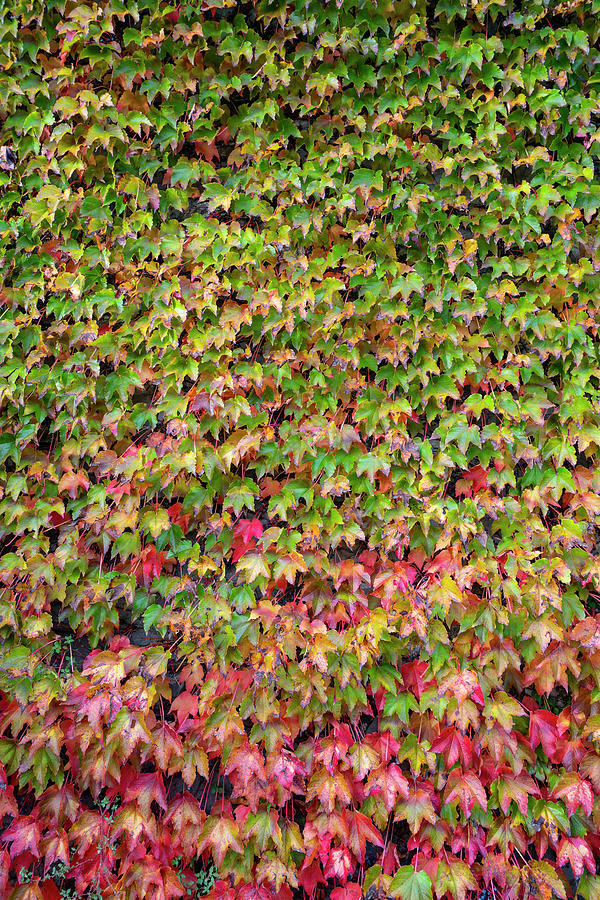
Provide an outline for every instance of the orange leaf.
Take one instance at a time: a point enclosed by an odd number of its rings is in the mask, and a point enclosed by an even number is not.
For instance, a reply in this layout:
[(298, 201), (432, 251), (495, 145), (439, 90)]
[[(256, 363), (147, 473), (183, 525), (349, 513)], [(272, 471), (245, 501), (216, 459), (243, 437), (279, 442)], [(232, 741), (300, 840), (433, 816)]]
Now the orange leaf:
[(343, 806), (349, 806), (352, 801), (352, 785), (349, 777), (349, 773), (338, 770), (332, 774), (323, 769), (314, 774), (310, 780), (307, 789), (307, 801), (317, 797), (330, 813), (335, 809), (336, 799)]

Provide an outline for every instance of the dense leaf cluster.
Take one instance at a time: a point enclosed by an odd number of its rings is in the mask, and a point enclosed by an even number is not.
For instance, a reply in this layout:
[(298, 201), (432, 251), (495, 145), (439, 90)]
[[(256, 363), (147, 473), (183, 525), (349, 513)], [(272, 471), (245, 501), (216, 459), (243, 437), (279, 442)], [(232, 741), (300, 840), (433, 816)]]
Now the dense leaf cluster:
[(0, 893), (14, 900), (67, 900), (74, 897), (160, 900), (209, 893), (211, 900), (281, 900), (330, 894), (333, 900), (447, 900), (600, 898), (600, 473), (599, 0), (264, 0), (237, 4), (231, 0), (14, 0), (0, 12)]

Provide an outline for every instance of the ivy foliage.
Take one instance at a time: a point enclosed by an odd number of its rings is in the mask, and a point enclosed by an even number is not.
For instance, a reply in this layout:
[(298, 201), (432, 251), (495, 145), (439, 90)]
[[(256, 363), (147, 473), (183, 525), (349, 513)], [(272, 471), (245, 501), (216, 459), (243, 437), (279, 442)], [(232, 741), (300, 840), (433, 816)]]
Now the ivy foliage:
[(600, 404), (600, 149), (600, 0), (262, 0), (237, 4), (231, 0), (12, 0), (0, 13), (0, 895), (15, 900), (64, 900), (75, 897), (161, 900), (206, 895), (212, 900), (298, 900), (303, 896), (379, 900), (535, 900), (600, 897)]

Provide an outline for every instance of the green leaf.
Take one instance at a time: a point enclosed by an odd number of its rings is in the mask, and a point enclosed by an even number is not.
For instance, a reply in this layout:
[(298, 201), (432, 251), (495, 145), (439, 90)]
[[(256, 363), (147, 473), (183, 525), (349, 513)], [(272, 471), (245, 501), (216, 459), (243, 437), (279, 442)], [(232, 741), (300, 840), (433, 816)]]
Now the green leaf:
[(160, 620), (164, 612), (164, 608), (158, 604), (151, 604), (143, 613), (142, 617), (144, 625), (144, 629), (147, 631)]
[(431, 881), (426, 872), (422, 871), (417, 872), (412, 866), (403, 866), (396, 873), (391, 883), (389, 890), (390, 896), (400, 898), (400, 900), (432, 900), (432, 886)]
[(385, 475), (389, 474), (390, 468), (390, 463), (386, 459), (371, 453), (366, 453), (358, 462), (356, 468), (356, 475), (359, 476), (366, 472), (370, 482), (373, 483), (375, 474), (380, 471)]
[(419, 708), (418, 704), (412, 693), (408, 692), (404, 692), (395, 696), (387, 692), (385, 701), (384, 712), (384, 716), (397, 716), (404, 724), (408, 724), (411, 710), (417, 711)]
[(354, 173), (349, 185), (350, 190), (355, 190), (359, 188), (366, 188), (370, 189), (374, 188), (380, 191), (383, 191), (383, 178), (381, 172), (376, 172), (370, 169), (362, 168), (358, 168)]
[(220, 206), (228, 212), (234, 195), (229, 188), (219, 183), (205, 185), (202, 199), (207, 200), (210, 213)]
[(0, 437), (0, 463), (2, 463), (8, 456), (13, 455), (17, 452), (15, 444), (15, 437), (11, 434), (2, 434)]
[(26, 672), (30, 670), (32, 661), (31, 656), (31, 652), (29, 648), (24, 646), (17, 646), (3, 653), (0, 659), (0, 669), (21, 671)]

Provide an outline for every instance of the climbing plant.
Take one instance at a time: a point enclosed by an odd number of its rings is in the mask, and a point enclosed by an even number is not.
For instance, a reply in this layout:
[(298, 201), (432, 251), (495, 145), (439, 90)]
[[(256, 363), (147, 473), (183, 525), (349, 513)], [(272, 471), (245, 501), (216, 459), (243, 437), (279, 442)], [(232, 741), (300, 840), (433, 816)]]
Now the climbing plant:
[(541, 900), (600, 897), (600, 468), (600, 236), (600, 0), (335, 0), (193, 0), (11, 0), (0, 11), (0, 894), (14, 900), (157, 900), (206, 896), (211, 900), (384, 900)]

